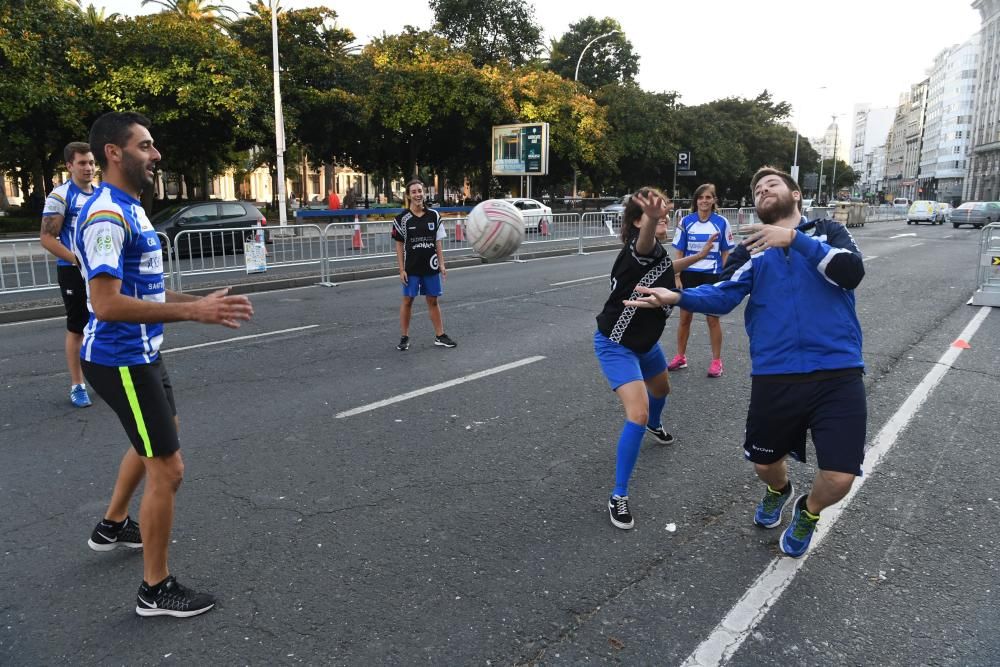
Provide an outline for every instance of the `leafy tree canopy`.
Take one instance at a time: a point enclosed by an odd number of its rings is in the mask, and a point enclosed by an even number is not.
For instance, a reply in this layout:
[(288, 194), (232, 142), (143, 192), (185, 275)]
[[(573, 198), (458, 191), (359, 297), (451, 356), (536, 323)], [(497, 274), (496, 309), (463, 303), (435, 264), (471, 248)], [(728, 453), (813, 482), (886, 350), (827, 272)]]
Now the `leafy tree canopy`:
[(541, 42), (541, 28), (535, 21), (533, 7), (524, 0), (430, 0), (430, 5), (435, 17), (435, 30), (447, 39), (451, 44), (468, 52), (476, 66), (506, 62), (515, 67), (522, 66), (534, 60), (538, 53)]
[[(578, 80), (591, 91), (605, 85), (633, 83), (639, 69), (639, 58), (617, 21), (611, 18), (599, 19), (588, 17), (570, 25), (568, 31), (559, 38), (552, 41), (550, 50), (549, 69), (570, 80), (574, 79), (578, 61), (580, 65)], [(585, 47), (595, 38), (617, 31), (617, 32), (594, 42), (580, 60)]]

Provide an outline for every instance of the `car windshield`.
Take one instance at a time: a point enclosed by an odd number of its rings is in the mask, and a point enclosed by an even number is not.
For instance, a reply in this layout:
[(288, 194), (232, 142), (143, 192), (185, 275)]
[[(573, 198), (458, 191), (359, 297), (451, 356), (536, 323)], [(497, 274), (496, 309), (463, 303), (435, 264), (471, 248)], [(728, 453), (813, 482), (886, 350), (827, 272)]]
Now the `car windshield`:
[(158, 212), (151, 217), (150, 222), (154, 224), (161, 222), (167, 219), (186, 205), (187, 204), (175, 204), (167, 207)]
[(969, 210), (978, 210), (984, 208), (986, 204), (979, 202), (967, 202), (960, 205), (958, 209)]

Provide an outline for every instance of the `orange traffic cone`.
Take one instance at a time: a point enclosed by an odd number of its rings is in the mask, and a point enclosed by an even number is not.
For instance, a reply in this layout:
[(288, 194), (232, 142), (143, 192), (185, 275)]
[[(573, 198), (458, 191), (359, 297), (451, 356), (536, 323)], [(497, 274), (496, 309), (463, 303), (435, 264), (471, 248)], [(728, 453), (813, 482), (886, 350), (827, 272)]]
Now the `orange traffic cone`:
[(360, 250), (364, 248), (360, 223), (358, 215), (355, 215), (353, 238), (352, 239), (352, 248), (355, 250)]
[(539, 233), (543, 236), (549, 236), (549, 228), (547, 219), (543, 217), (540, 221), (539, 226)]
[(463, 229), (464, 225), (462, 220), (457, 220), (455, 224), (455, 242), (464, 242), (464, 231)]

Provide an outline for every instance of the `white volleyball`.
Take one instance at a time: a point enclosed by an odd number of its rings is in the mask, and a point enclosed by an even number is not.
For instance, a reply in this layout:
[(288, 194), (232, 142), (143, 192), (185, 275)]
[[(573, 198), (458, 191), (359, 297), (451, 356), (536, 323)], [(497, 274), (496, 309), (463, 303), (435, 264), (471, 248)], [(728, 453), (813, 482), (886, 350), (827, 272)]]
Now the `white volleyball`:
[(516, 252), (525, 237), (524, 219), (521, 211), (505, 200), (491, 199), (479, 203), (469, 214), (466, 225), (466, 232), (471, 245), (481, 257), (492, 260), (504, 258)]

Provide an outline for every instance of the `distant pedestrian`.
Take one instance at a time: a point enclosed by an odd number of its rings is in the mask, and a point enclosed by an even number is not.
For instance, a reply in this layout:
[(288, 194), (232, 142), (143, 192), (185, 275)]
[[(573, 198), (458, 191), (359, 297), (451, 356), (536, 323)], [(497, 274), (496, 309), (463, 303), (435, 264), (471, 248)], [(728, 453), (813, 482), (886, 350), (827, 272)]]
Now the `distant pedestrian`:
[(40, 232), (40, 244), (56, 257), (57, 278), (66, 313), (66, 329), (64, 350), (71, 381), (69, 399), (77, 407), (87, 407), (92, 404), (85, 383), (80, 362), (80, 351), (83, 340), (83, 332), (88, 320), (86, 300), (86, 284), (79, 268), (79, 261), (74, 251), (77, 218), (81, 209), (93, 193), (92, 183), (95, 173), (95, 160), (88, 143), (71, 141), (64, 149), (63, 153), (66, 170), (71, 176), (67, 182), (53, 189), (45, 201)]
[[(680, 258), (697, 254), (714, 234), (718, 239), (707, 256), (676, 275), (676, 288), (691, 288), (717, 282), (730, 252), (736, 244), (729, 221), (717, 212), (717, 198), (715, 186), (709, 182), (699, 186), (694, 193), (695, 211), (684, 217), (677, 226), (672, 244)], [(716, 378), (724, 374), (721, 356), (723, 334), (720, 319), (717, 315), (708, 314), (706, 318), (709, 334), (712, 357), (707, 373), (709, 377)], [(668, 366), (670, 372), (689, 367), (686, 354), (693, 314), (682, 308), (677, 329), (677, 352)]]
[[(236, 328), (253, 314), (251, 304), (245, 296), (227, 296), (228, 287), (201, 298), (165, 289), (162, 268), (162, 252), (158, 237), (139, 201), (141, 191), (152, 186), (159, 155), (149, 131), (149, 120), (139, 114), (111, 112), (96, 119), (89, 136), (104, 181), (81, 211), (76, 236), (76, 251), (88, 281), (89, 318), (82, 350), (82, 370), (93, 388), (117, 415), (132, 445), (121, 460), (109, 507), (87, 543), (94, 551), (108, 551), (118, 547), (143, 548), (143, 580), (137, 593), (136, 613), (142, 616), (166, 615), (187, 618), (210, 610), (216, 602), (210, 594), (197, 593), (181, 585), (168, 570), (167, 562), (176, 493), (183, 477), (184, 466), (179, 447), (173, 388), (158, 350), (163, 338), (163, 322), (196, 321)], [(142, 479), (146, 482), (139, 513), (142, 529), (127, 514), (131, 498)]]
[(445, 333), (438, 299), (443, 292), (443, 280), (447, 274), (442, 242), (448, 237), (438, 211), (425, 207), (425, 195), (424, 184), (418, 178), (407, 182), (404, 204), (405, 210), (396, 216), (391, 234), (396, 243), (396, 257), (402, 288), (402, 300), (400, 308), (400, 325), (401, 337), (396, 349), (404, 351), (410, 348), (409, 329), (414, 299), (421, 293), (426, 297), (428, 311), (435, 333), (434, 345), (453, 349), (458, 344)]
[(624, 210), (621, 237), (623, 245), (610, 271), (611, 291), (597, 319), (597, 330), (594, 335), (595, 354), (610, 387), (619, 397), (625, 412), (625, 421), (617, 442), (615, 484), (607, 504), (611, 523), (620, 529), (631, 529), (634, 525), (629, 503), (628, 486), (644, 435), (648, 433), (659, 444), (670, 445), (676, 440), (662, 427), (662, 417), (670, 390), (666, 359), (658, 342), (672, 307), (649, 311), (622, 304), (624, 299), (635, 299), (637, 286), (673, 286), (674, 272), (698, 261), (708, 254), (709, 243), (701, 254), (673, 261), (660, 241), (667, 241), (669, 215), (673, 207), (671, 200), (660, 191), (652, 188), (642, 188), (629, 198)]
[(676, 305), (695, 312), (728, 313), (749, 295), (744, 317), (750, 344), (752, 385), (743, 449), (767, 489), (754, 514), (754, 524), (766, 528), (777, 527), (793, 491), (786, 464), (787, 455), (805, 462), (807, 431), (814, 444), (818, 468), (810, 492), (801, 494), (793, 504), (793, 519), (780, 538), (781, 551), (796, 558), (806, 553), (823, 510), (844, 498), (862, 469), (866, 436), (867, 408), (863, 380), (862, 333), (856, 313), (854, 289), (860, 284), (865, 272), (861, 253), (847, 229), (833, 220), (805, 221), (801, 215), (801, 190), (787, 173), (766, 166), (756, 172), (751, 183), (758, 218), (765, 224), (747, 226), (747, 236), (731, 255), (721, 282), (678, 292), (657, 287), (637, 286), (641, 297), (627, 299), (625, 305), (659, 309)]

